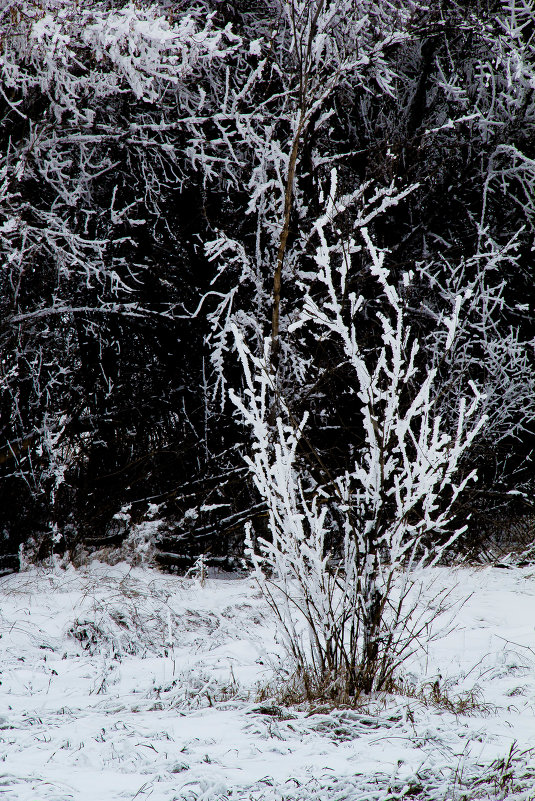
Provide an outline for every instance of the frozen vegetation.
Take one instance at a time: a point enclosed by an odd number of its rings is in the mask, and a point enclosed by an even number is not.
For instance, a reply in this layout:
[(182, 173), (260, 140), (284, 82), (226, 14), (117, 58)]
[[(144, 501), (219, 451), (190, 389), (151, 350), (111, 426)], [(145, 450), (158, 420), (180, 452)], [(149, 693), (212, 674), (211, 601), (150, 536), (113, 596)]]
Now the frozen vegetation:
[(535, 230), (535, 45), (534, 0), (231, 0), (128, 2), (121, 0), (0, 0), (0, 570), (14, 568), (20, 543), (43, 558), (116, 543), (129, 527), (151, 520), (151, 504), (159, 505), (161, 564), (187, 569), (201, 552), (221, 559), (242, 557), (245, 524), (261, 539), (280, 514), (272, 489), (291, 470), (275, 453), (292, 459), (292, 506), (316, 531), (318, 559), (324, 535), (348, 567), (368, 560), (363, 604), (374, 594), (384, 542), (388, 565), (442, 545), (470, 519), (464, 553), (532, 510), (535, 413), (533, 238)]
[(2, 678), (0, 797), (15, 801), (224, 801), (476, 801), (535, 801), (535, 689), (534, 560), (483, 567), (489, 553), (534, 548), (535, 334), (533, 263), (535, 222), (535, 0), (191, 0), (83, 0), (0, 0), (0, 666)]
[(532, 799), (535, 786), (535, 686), (535, 568), (430, 568), (417, 574), (430, 607), (441, 590), (449, 590), (450, 611), (435, 621), (435, 638), (425, 642), (404, 667), (397, 688), (387, 694), (372, 694), (351, 708), (334, 708), (327, 703), (293, 705), (280, 702), (291, 681), (271, 613), (253, 581), (247, 577), (172, 578), (149, 568), (114, 567), (94, 561), (84, 568), (30, 570), (0, 579), (2, 678), (0, 797), (15, 801), (110, 801), (148, 799), (155, 801), (261, 801), (392, 801), (399, 798), (434, 799)]

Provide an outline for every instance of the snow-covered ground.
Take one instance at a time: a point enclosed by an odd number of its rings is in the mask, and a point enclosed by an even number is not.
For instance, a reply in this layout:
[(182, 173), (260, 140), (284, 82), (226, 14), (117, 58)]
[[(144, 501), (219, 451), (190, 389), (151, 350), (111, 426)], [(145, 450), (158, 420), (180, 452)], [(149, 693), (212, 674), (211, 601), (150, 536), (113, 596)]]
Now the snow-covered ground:
[[(428, 597), (435, 597), (438, 587), (452, 587), (452, 600), (469, 599), (455, 610), (454, 628), (428, 645), (406, 668), (408, 693), (373, 699), (359, 710), (332, 710), (326, 707), (281, 709), (273, 700), (258, 701), (259, 689), (284, 680), (273, 676), (282, 654), (269, 613), (251, 580), (239, 578), (184, 579), (163, 575), (153, 570), (93, 563), (83, 570), (33, 570), (0, 579), (1, 688), (0, 727), (0, 798), (21, 801), (134, 801), (217, 801), (225, 799), (260, 801), (391, 801), (398, 798), (435, 799), (535, 799), (535, 706), (535, 568), (433, 570), (423, 576), (434, 581)], [(448, 710), (445, 695), (452, 702), (471, 697), (466, 714)]]

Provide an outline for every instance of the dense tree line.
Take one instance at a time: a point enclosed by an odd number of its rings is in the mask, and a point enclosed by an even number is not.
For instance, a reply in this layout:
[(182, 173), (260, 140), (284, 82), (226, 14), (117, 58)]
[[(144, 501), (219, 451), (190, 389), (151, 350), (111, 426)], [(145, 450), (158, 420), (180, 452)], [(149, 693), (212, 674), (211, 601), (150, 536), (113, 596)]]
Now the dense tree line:
[[(331, 497), (336, 480), (364, 446), (359, 387), (336, 328), (303, 326), (303, 308), (318, 322), (335, 301), (325, 264), (337, 265), (340, 321), (359, 310), (359, 325), (351, 329), (362, 354), (377, 353), (387, 336), (376, 315), (385, 313), (385, 285), (395, 287), (423, 374), (408, 372), (399, 400), (400, 415), (416, 398), (429, 368), (436, 372), (435, 411), (454, 436), (462, 400), (476, 397), (485, 423), (456, 467), (461, 477), (479, 473), (452, 510), (457, 522), (471, 521), (463, 548), (491, 531), (495, 518), (513, 519), (529, 511), (533, 492), (532, 448), (535, 411), (533, 253), (535, 246), (535, 9), (531, 0), (390, 0), (281, 0), (277, 2), (76, 2), (72, 0), (23, 0), (0, 10), (0, 394), (0, 525), (7, 568), (20, 543), (39, 556), (121, 542), (131, 526), (153, 518), (162, 564), (182, 566), (202, 551), (222, 559), (241, 553), (245, 523), (259, 533), (266, 528), (266, 503), (244, 466), (251, 438), (228, 394), (246, 398), (250, 388), (238, 353), (240, 340), (256, 359), (269, 342), (270, 401), (267, 420), (272, 433), (281, 407), (296, 421), (308, 415), (298, 454), (306, 493)], [(370, 247), (381, 254), (389, 282), (375, 280)], [(331, 508), (331, 530), (336, 541), (337, 511)]]

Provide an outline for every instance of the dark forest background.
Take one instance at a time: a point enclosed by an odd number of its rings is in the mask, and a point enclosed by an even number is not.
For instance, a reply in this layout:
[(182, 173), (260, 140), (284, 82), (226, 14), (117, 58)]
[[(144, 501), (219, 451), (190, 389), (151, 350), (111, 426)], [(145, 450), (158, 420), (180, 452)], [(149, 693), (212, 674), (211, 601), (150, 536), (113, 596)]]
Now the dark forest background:
[[(423, 363), (433, 364), (440, 377), (437, 403), (444, 421), (454, 420), (461, 397), (474, 387), (483, 395), (487, 425), (464, 457), (462, 470), (479, 474), (457, 505), (456, 520), (469, 523), (457, 547), (471, 557), (533, 538), (535, 379), (535, 10), (528, 0), (257, 1), (132, 3), (61, 0), (5, 2), (0, 17), (0, 541), (3, 571), (17, 568), (21, 545), (24, 559), (78, 558), (101, 547), (149, 548), (162, 567), (188, 569), (200, 553), (221, 566), (233, 567), (242, 554), (244, 525), (263, 531), (266, 513), (243, 460), (251, 446), (227, 393), (243, 389), (243, 373), (231, 333), (236, 325), (254, 352), (273, 334), (273, 286), (278, 260), (283, 264), (276, 366), (280, 390), (296, 417), (310, 413), (301, 454), (316, 487), (324, 487), (359, 448), (361, 418), (352, 379), (336, 339), (291, 328), (306, 293), (323, 302), (309, 236), (330, 191), (352, 199), (336, 225), (349, 240), (365, 222), (399, 291)], [(381, 344), (375, 316), (382, 299), (370, 275), (364, 251), (352, 250), (346, 290), (365, 298), (365, 314), (359, 332), (361, 348), (371, 352)], [(447, 350), (443, 320), (458, 296), (463, 298), (455, 346)]]

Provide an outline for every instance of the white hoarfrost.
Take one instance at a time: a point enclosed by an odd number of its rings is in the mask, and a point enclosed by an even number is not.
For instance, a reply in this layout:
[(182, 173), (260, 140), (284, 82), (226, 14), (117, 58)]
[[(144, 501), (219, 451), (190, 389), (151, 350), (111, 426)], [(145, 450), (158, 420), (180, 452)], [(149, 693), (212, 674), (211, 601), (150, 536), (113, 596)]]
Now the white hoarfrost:
[[(317, 239), (314, 295), (307, 291), (297, 321), (290, 326), (289, 333), (305, 329), (340, 346), (355, 394), (355, 417), (359, 422), (354, 461), (320, 487), (315, 485), (310, 464), (298, 452), (308, 415), (296, 420), (280, 388), (270, 360), (270, 341), (266, 341), (263, 358), (257, 358), (246, 345), (237, 326), (233, 330), (243, 369), (245, 388), (242, 397), (231, 391), (231, 397), (252, 437), (252, 454), (245, 459), (268, 512), (268, 536), (254, 541), (249, 528), (247, 543), (259, 585), (280, 620), (289, 650), (303, 674), (310, 668), (317, 680), (332, 682), (335, 695), (340, 687), (350, 694), (386, 686), (398, 666), (418, 644), (428, 621), (407, 604), (412, 568), (435, 564), (465, 527), (452, 526), (455, 504), (468, 483), (476, 478), (475, 471), (460, 472), (462, 458), (483, 427), (487, 418), (477, 412), (483, 396), (472, 383), (472, 398), (460, 397), (453, 426), (444, 425), (437, 405), (440, 392), (436, 366), (418, 362), (419, 344), (406, 322), (403, 303), (384, 264), (385, 253), (375, 246), (360, 215), (355, 223), (364, 245), (337, 236), (337, 221), (355, 197), (344, 197), (336, 204), (336, 173), (333, 169), (325, 212), (316, 222), (309, 240)], [(361, 345), (362, 333), (370, 324), (363, 314), (365, 299), (346, 290), (351, 256), (365, 252), (368, 270), (378, 287), (377, 321), (382, 331), (382, 347), (367, 350)], [(454, 342), (463, 298), (457, 296), (450, 316), (442, 320), (447, 330), (446, 352)], [(406, 570), (405, 586), (394, 602), (390, 594), (396, 572)], [(394, 206), (405, 194), (383, 199)], [(303, 618), (307, 634), (302, 633)]]

